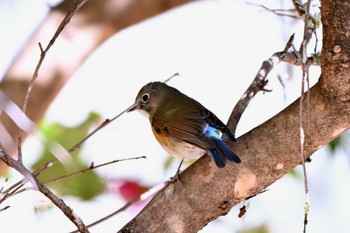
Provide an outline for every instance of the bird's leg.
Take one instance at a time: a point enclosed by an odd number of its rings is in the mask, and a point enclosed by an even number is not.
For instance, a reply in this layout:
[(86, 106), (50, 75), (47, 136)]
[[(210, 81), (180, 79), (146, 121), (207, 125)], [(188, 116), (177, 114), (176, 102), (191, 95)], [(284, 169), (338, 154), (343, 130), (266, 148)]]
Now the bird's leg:
[(181, 183), (182, 183), (180, 178), (180, 174), (181, 170), (180, 169), (184, 160), (185, 159), (182, 159), (177, 169), (176, 174), (172, 177), (170, 178), (170, 182), (179, 181)]

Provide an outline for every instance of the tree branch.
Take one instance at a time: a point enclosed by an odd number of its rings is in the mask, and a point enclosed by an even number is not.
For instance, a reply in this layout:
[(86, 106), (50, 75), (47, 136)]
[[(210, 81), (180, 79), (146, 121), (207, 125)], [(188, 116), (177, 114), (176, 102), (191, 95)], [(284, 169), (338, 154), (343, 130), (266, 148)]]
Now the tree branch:
[[(253, 81), (244, 93), (238, 102), (233, 109), (227, 123), (228, 127), (234, 135), (239, 121), (243, 113), (251, 101), (259, 91), (266, 91), (265, 86), (268, 82), (267, 77), (270, 71), (282, 61), (287, 57), (289, 60), (284, 60), (287, 62), (294, 61), (294, 59), (290, 59), (288, 58), (292, 56), (288, 56), (288, 50), (292, 45), (294, 38), (294, 33), (288, 41), (286, 45), (284, 50), (280, 52), (277, 52), (271, 56), (268, 60), (265, 60), (262, 64)], [(294, 58), (296, 56), (293, 52)]]
[(323, 64), (321, 84), (323, 90), (327, 95), (330, 100), (339, 101), (347, 106), (350, 101), (350, 90), (349, 92), (350, 75), (349, 62), (350, 58), (349, 39), (348, 35), (349, 31), (349, 26), (343, 26), (346, 25), (350, 25), (350, 19), (348, 16), (350, 13), (348, 2), (339, 0), (329, 1), (323, 0), (321, 3), (322, 20), (323, 30), (323, 45), (321, 59), (321, 63)]
[[(229, 118), (227, 125), (231, 130), (233, 134), (235, 134), (236, 128), (241, 117), (243, 113), (251, 101), (259, 91), (270, 91), (265, 89), (265, 86), (268, 82), (267, 77), (271, 70), (275, 67), (281, 62), (288, 63), (297, 66), (302, 66), (303, 64), (302, 57), (299, 52), (293, 51), (294, 52), (287, 51), (292, 47), (294, 38), (294, 34), (292, 34), (285, 46), (284, 50), (279, 52), (274, 53), (271, 57), (263, 62), (253, 81), (244, 93), (233, 109)], [(309, 57), (306, 62), (307, 66), (315, 65), (319, 65), (318, 60), (314, 57)]]

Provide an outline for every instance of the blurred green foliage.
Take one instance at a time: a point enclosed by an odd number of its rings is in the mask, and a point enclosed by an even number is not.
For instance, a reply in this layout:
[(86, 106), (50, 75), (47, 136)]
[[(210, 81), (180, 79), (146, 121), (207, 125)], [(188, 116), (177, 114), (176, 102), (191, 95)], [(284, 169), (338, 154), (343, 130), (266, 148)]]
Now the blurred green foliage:
[(327, 147), (330, 151), (331, 152), (330, 155), (334, 155), (334, 154), (337, 149), (338, 148), (342, 146), (341, 141), (341, 137), (343, 136), (340, 136), (338, 137), (329, 143), (328, 142)]
[[(32, 166), (33, 169), (37, 169), (47, 162), (52, 161), (56, 157), (50, 152), (59, 146), (61, 146), (68, 150), (83, 139), (93, 127), (96, 127), (97, 123), (101, 121), (101, 117), (96, 113), (92, 112), (87, 117), (82, 123), (74, 127), (67, 127), (59, 123), (42, 122), (39, 127), (39, 131), (44, 139), (42, 151), (38, 159)], [(53, 182), (48, 184), (54, 190), (61, 195), (68, 195), (77, 197), (83, 200), (90, 200), (103, 192), (105, 188), (105, 184), (103, 180), (94, 170), (90, 170), (90, 171)], [(78, 149), (69, 156), (63, 159), (64, 163), (59, 162), (50, 167), (40, 174), (39, 179), (44, 182), (90, 167), (90, 165), (81, 158), (85, 157), (81, 153), (81, 149)]]
[(270, 232), (267, 227), (266, 225), (262, 225), (257, 227), (256, 227), (243, 230), (238, 231), (238, 233), (268, 233)]

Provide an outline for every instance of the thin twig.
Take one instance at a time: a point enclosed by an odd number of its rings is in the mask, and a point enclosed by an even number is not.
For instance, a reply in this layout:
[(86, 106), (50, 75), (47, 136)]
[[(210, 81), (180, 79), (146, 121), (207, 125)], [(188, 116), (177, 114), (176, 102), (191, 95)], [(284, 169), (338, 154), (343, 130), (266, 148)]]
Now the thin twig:
[(9, 207), (10, 209), (10, 206), (6, 206), (2, 208), (1, 207), (0, 212), (7, 210)]
[[(232, 111), (228, 121), (227, 126), (234, 135), (239, 121), (243, 113), (255, 95), (260, 91), (269, 91), (264, 88), (268, 81), (267, 76), (273, 68), (277, 66), (281, 62), (288, 63), (297, 66), (301, 66), (304, 64), (302, 58), (302, 57), (298, 51), (294, 51), (290, 52), (289, 49), (293, 47), (294, 34), (292, 34), (287, 43), (283, 51), (277, 52), (272, 55), (269, 59), (264, 61), (262, 64), (253, 81), (237, 103)], [(315, 55), (307, 58), (306, 61), (307, 66), (316, 65), (316, 66), (320, 65), (319, 60)]]
[[(153, 187), (145, 192), (139, 196), (128, 202), (123, 206), (117, 210), (106, 216), (86, 226), (89, 228), (90, 228), (97, 225), (106, 220), (124, 211), (131, 206), (141, 201), (143, 201), (155, 195), (166, 187), (167, 187), (167, 183), (163, 183)], [(79, 231), (73, 231), (69, 233), (76, 233)]]
[(162, 82), (167, 83), (168, 82), (173, 78), (177, 76), (181, 76), (180, 75), (179, 73), (176, 73), (174, 74), (170, 77), (168, 78), (164, 81)]
[[(104, 163), (103, 164), (95, 165), (94, 166), (93, 161), (90, 166), (84, 169), (68, 174), (58, 177), (48, 181), (44, 182), (45, 185), (51, 183), (55, 182), (59, 180), (65, 179), (76, 175), (83, 174), (92, 170), (105, 166), (115, 163), (132, 160), (134, 160), (146, 158), (146, 156), (140, 156), (138, 157), (134, 157), (122, 159), (115, 160)], [(19, 181), (15, 187), (14, 189), (12, 186), (3, 192), (1, 192), (5, 194), (1, 200), (0, 198), (0, 204), (9, 197), (10, 197), (23, 192), (28, 189), (19, 189), (24, 186)]]
[[(309, 67), (307, 63), (307, 46), (314, 32), (314, 28), (310, 28), (308, 24), (310, 19), (310, 10), (311, 0), (308, 0), (306, 6), (305, 15), (303, 40), (301, 45), (300, 52), (302, 56), (302, 80), (301, 91), (299, 115), (300, 119), (300, 147), (302, 166), (303, 170), (304, 186), (305, 199), (304, 208), (304, 213), (303, 232), (306, 233), (306, 228), (308, 221), (309, 204), (308, 195), (309, 191), (308, 184), (307, 174), (305, 162), (305, 153), (304, 149), (305, 141), (305, 134), (303, 122), (304, 118), (303, 110), (304, 92), (305, 91), (304, 86), (306, 75), (308, 80), (308, 73)], [(309, 83), (308, 86), (309, 89)]]
[[(123, 114), (129, 110), (134, 106), (132, 104), (131, 106), (127, 108), (121, 112), (111, 119), (105, 119), (101, 124), (85, 137), (84, 138), (69, 149), (67, 150), (69, 154), (70, 154), (79, 149), (85, 141), (86, 141), (100, 130), (105, 127), (112, 122), (118, 118)], [(47, 168), (53, 165), (58, 162), (58, 159), (56, 158), (46, 163), (34, 172), (34, 173), (38, 175), (39, 174)]]
[(145, 157), (147, 156), (141, 156), (137, 157), (133, 157), (131, 158), (121, 159), (115, 160), (104, 163), (103, 164), (95, 165), (92, 162), (90, 166), (84, 169), (82, 169), (78, 171), (55, 178), (44, 183), (47, 184), (52, 183), (57, 181), (60, 180), (70, 177), (80, 174), (87, 173), (85, 172), (91, 171), (98, 168), (109, 165), (115, 163), (132, 160), (143, 159), (147, 158)]
[[(29, 98), (36, 79), (37, 79), (39, 72), (46, 55), (49, 50), (54, 44), (56, 40), (65, 27), (70, 21), (71, 19), (74, 15), (87, 1), (88, 0), (77, 0), (70, 9), (67, 13), (50, 41), (45, 49), (43, 49), (42, 45), (40, 42), (38, 43), (41, 54), (38, 62), (28, 86), (27, 91), (23, 100), (22, 109), (22, 110), (25, 115), (27, 107)], [(23, 132), (21, 128), (19, 131), (18, 144), (18, 161), (22, 161), (22, 155), (21, 151), (22, 143)]]
[(260, 91), (269, 91), (265, 89), (267, 82), (267, 76), (274, 67), (278, 65), (280, 61), (290, 61), (293, 59), (289, 59), (291, 55), (286, 58), (287, 53), (286, 52), (292, 45), (294, 37), (294, 33), (289, 39), (283, 51), (274, 53), (268, 60), (263, 62), (261, 67), (257, 73), (253, 81), (233, 109), (228, 121), (227, 126), (234, 135), (239, 121), (243, 113), (250, 102), (256, 94)]
[(262, 8), (275, 14), (275, 15), (288, 17), (296, 19), (300, 19), (300, 16), (293, 14), (287, 14), (284, 12), (294, 12), (297, 10), (293, 9), (272, 9), (265, 6), (266, 5), (251, 3), (252, 2), (247, 2), (247, 4), (258, 7)]
[[(18, 183), (20, 184), (16, 186), (12, 186), (13, 188), (8, 191), (3, 192), (0, 194), (5, 194), (0, 200), (0, 204), (10, 197), (22, 191), (19, 189), (22, 188), (24, 184), (22, 183)], [(25, 180), (24, 178), (23, 180)]]

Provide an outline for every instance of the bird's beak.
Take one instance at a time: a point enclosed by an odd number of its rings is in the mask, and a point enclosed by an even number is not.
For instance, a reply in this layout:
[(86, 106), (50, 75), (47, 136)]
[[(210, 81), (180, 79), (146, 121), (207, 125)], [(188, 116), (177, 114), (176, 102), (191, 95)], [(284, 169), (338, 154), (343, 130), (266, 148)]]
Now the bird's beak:
[(137, 109), (139, 105), (137, 102), (135, 103), (131, 106), (128, 108), (126, 112), (131, 112)]

